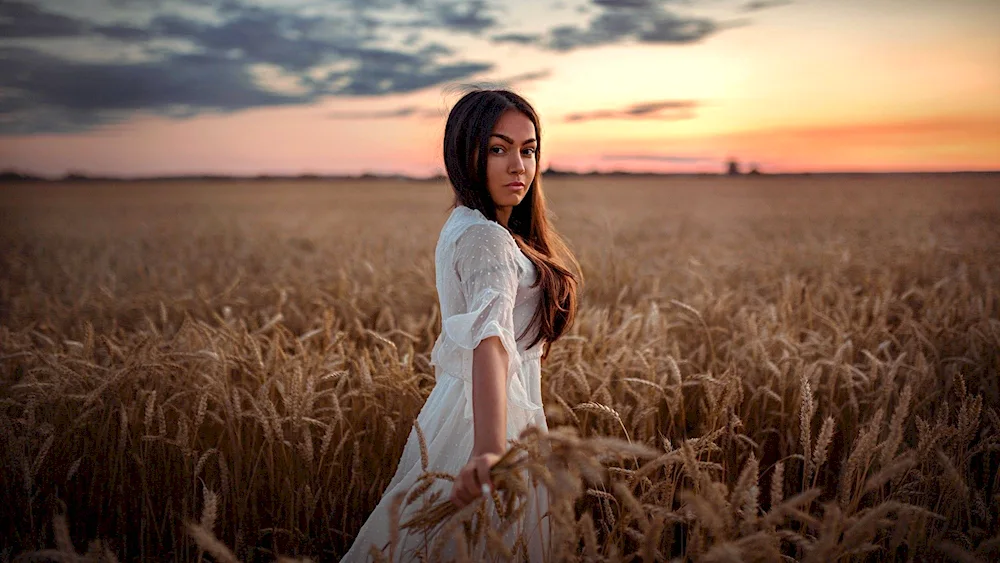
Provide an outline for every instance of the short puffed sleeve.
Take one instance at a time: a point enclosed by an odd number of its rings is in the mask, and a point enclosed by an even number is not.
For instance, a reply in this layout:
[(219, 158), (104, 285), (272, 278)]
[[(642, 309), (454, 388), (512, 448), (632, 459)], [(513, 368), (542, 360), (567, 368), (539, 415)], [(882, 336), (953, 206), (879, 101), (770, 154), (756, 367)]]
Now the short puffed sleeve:
[(463, 348), (473, 351), (483, 339), (497, 335), (507, 352), (509, 361), (507, 376), (509, 380), (520, 361), (515, 338), (513, 312), (517, 289), (519, 272), (517, 258), (518, 249), (513, 239), (499, 224), (484, 224), (470, 225), (459, 237), (455, 244), (454, 264), (468, 312), (451, 316), (443, 320), (443, 329), (449, 338)]

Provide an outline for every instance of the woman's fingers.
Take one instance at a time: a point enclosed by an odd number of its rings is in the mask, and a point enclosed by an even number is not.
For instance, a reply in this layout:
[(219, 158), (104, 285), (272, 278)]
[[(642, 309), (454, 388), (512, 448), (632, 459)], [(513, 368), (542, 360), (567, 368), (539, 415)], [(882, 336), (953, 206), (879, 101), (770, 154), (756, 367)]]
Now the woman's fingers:
[(489, 477), (490, 469), (489, 460), (479, 456), (466, 465), (460, 472), (453, 486), (450, 501), (460, 509), (483, 494), (488, 495), (492, 488), (492, 484)]
[(459, 508), (464, 507), (468, 502), (463, 493), (461, 487), (456, 486), (453, 490), (451, 501)]
[(467, 467), (461, 470), (453, 485), (451, 499), (452, 503), (461, 508), (468, 504), (471, 500), (471, 495), (469, 492), (470, 486), (468, 482), (470, 476)]
[(460, 482), (456, 482), (453, 487), (450, 499), (451, 501), (456, 507), (461, 508), (468, 504), (470, 499), (464, 489)]
[(467, 502), (471, 501), (476, 496), (475, 491), (477, 491), (479, 487), (475, 481), (476, 475), (475, 477), (474, 467), (466, 466), (462, 471), (462, 478), (463, 498), (467, 500)]
[(488, 459), (482, 457), (478, 459), (474, 470), (477, 477), (477, 481), (478, 489), (476, 494), (488, 495), (493, 487), (490, 477), (490, 463)]

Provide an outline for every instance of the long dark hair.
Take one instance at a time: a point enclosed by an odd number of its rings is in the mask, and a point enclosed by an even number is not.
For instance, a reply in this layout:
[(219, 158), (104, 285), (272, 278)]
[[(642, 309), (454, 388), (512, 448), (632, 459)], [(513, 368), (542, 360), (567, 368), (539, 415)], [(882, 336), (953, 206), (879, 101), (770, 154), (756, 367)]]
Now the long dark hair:
[[(539, 163), (543, 144), (539, 120), (534, 108), (522, 96), (506, 90), (474, 90), (463, 96), (452, 108), (445, 127), (443, 151), (447, 174), (455, 194), (455, 204), (478, 210), (488, 219), (497, 221), (496, 207), (488, 190), (486, 165), (490, 135), (501, 116), (508, 110), (516, 110), (528, 117), (534, 125), (537, 143), (535, 177), (531, 180), (525, 199), (513, 208), (507, 226), (517, 244), (538, 270), (538, 278), (534, 284), (542, 287), (541, 306), (537, 309), (526, 331), (535, 330), (535, 335), (529, 348), (543, 340), (551, 344), (568, 331), (575, 319), (578, 304), (577, 291), (582, 279), (578, 262), (563, 240), (549, 224), (542, 184)], [(551, 347), (547, 347), (543, 357), (547, 357)]]

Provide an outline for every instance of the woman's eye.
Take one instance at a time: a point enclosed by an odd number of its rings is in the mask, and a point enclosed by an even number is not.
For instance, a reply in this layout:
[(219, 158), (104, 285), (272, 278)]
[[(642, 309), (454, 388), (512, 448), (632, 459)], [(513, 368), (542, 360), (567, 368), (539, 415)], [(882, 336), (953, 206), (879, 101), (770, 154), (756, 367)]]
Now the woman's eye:
[(498, 146), (494, 146), (490, 148), (490, 152), (494, 154), (503, 154), (504, 150), (503, 147)]
[(535, 148), (527, 148), (523, 150), (523, 154), (527, 156), (532, 156), (535, 154), (536, 150)]

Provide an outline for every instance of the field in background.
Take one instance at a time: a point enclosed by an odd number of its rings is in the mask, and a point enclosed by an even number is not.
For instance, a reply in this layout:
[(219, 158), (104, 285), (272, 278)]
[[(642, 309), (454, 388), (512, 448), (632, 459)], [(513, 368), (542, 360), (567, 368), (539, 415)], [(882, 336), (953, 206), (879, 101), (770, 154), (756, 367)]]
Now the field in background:
[[(543, 394), (551, 428), (575, 428), (582, 437), (612, 436), (656, 449), (657, 460), (611, 460), (606, 482), (560, 492), (556, 546), (578, 560), (686, 557), (696, 560), (774, 560), (776, 553), (813, 561), (950, 558), (987, 561), (1000, 557), (1000, 193), (996, 175), (938, 176), (623, 178), (547, 179), (545, 185), (556, 225), (576, 250), (586, 277), (580, 314), (571, 335), (557, 344), (543, 370)], [(282, 554), (328, 561), (345, 550), (392, 475), (410, 426), (435, 381), (427, 359), (440, 324), (434, 291), (433, 248), (451, 199), (445, 183), (359, 182), (48, 184), (0, 187), (0, 520), (0, 562), (34, 549), (111, 551), (120, 560), (197, 560), (200, 549), (183, 523), (199, 522), (242, 559), (268, 560)]]

